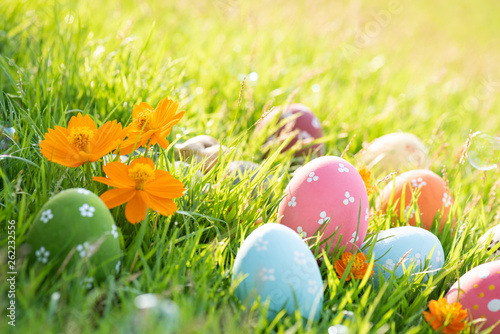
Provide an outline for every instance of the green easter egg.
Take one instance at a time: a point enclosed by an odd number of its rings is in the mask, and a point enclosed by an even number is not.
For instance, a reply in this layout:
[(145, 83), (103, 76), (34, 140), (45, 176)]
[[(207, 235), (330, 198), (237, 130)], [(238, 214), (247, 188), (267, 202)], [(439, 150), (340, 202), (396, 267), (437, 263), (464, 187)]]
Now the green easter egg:
[(40, 265), (51, 265), (52, 269), (57, 271), (68, 257), (68, 268), (83, 261), (86, 268), (90, 271), (95, 268), (95, 277), (86, 277), (84, 282), (90, 289), (94, 279), (101, 281), (108, 275), (113, 275), (119, 272), (121, 261), (121, 252), (118, 229), (110, 212), (102, 200), (89, 190), (79, 188), (64, 190), (50, 199), (41, 209), (34, 220), (27, 238), (27, 243), (30, 247), (30, 259)]

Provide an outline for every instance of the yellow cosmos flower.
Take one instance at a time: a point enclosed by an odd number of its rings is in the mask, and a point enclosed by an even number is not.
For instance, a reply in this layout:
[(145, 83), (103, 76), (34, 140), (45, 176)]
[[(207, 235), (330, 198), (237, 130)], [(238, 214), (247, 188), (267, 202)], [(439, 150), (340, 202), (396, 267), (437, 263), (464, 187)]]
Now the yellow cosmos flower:
[(128, 138), (124, 141), (120, 147), (120, 154), (128, 154), (140, 147), (154, 145), (158, 143), (162, 148), (166, 149), (170, 143), (166, 139), (172, 128), (184, 116), (184, 110), (176, 114), (179, 107), (179, 103), (166, 98), (159, 102), (157, 106), (154, 110), (150, 105), (144, 102), (134, 106), (133, 113), (133, 121), (127, 128), (128, 134)]
[(70, 120), (67, 128), (56, 126), (45, 134), (44, 140), (40, 142), (41, 153), (49, 160), (68, 167), (77, 167), (87, 162), (92, 162), (96, 161), (115, 149), (116, 149), (126, 136), (126, 130), (122, 128), (121, 124), (114, 121), (107, 122), (98, 129), (93, 120), (87, 115), (83, 116), (80, 112), (77, 116), (73, 116)]
[(115, 188), (104, 192), (100, 197), (109, 209), (119, 206), (126, 203), (125, 214), (128, 221), (133, 224), (140, 222), (145, 218), (148, 208), (150, 208), (166, 216), (171, 215), (177, 211), (177, 205), (171, 200), (182, 196), (185, 190), (183, 183), (175, 178), (168, 172), (161, 170), (156, 170), (153, 161), (149, 158), (139, 158), (132, 161), (129, 166), (126, 165), (121, 162), (112, 162), (105, 165), (103, 169), (108, 177), (93, 177), (93, 180), (99, 182), (106, 184)]

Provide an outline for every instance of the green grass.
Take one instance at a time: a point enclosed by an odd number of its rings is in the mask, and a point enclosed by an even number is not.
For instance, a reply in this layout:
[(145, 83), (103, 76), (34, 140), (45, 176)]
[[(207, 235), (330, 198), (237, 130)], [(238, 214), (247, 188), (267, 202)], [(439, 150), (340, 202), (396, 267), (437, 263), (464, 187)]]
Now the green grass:
[[(0, 158), (2, 188), (0, 202), (0, 219), (2, 223), (1, 252), (7, 254), (6, 221), (16, 220), (17, 264), (17, 328), (10, 328), (2, 311), (1, 332), (107, 333), (130, 332), (162, 332), (166, 328), (157, 320), (139, 322), (133, 299), (141, 293), (156, 293), (174, 301), (180, 308), (178, 333), (286, 333), (326, 333), (329, 326), (342, 322), (342, 310), (353, 311), (355, 320), (344, 322), (355, 333), (420, 333), (433, 332), (420, 316), (430, 300), (443, 296), (458, 277), (489, 257), (475, 242), (491, 226), (500, 222), (500, 206), (493, 185), (499, 177), (498, 170), (484, 173), (458, 162), (470, 129), (500, 135), (499, 56), (500, 4), (496, 1), (437, 3), (429, 0), (397, 2), (399, 10), (376, 27), (374, 15), (389, 9), (391, 1), (282, 1), (252, 4), (236, 0), (170, 2), (166, 1), (25, 1), (5, 0), (0, 8), (0, 125), (15, 128), (18, 134)], [(292, 99), (310, 106), (323, 123), (327, 155), (340, 155), (352, 137), (356, 135), (345, 157), (352, 162), (364, 143), (382, 135), (399, 130), (415, 133), (427, 144), (433, 157), (431, 169), (440, 174), (445, 164), (455, 203), (455, 218), (459, 224), (469, 221), (463, 234), (446, 230), (438, 234), (446, 254), (446, 265), (440, 273), (426, 283), (403, 280), (378, 287), (371, 282), (340, 282), (331, 266), (340, 253), (321, 264), (325, 295), (321, 321), (310, 324), (299, 317), (283, 316), (270, 323), (263, 308), (244, 309), (232, 293), (230, 271), (239, 246), (262, 214), (265, 222), (275, 222), (278, 203), (297, 163), (289, 154), (264, 157), (261, 148), (265, 138), (253, 134), (254, 125), (268, 107), (281, 105)], [(49, 127), (63, 125), (78, 112), (89, 113), (99, 125), (112, 118), (128, 124), (134, 104), (143, 101), (154, 105), (166, 95), (181, 102), (186, 114), (169, 136), (171, 144), (201, 134), (211, 135), (233, 150), (208, 174), (196, 180), (194, 167), (186, 173), (173, 169), (174, 151), (157, 149), (157, 167), (171, 171), (189, 187), (185, 196), (177, 201), (179, 212), (168, 218), (151, 213), (146, 223), (131, 225), (125, 220), (123, 207), (111, 211), (121, 231), (125, 262), (121, 273), (88, 292), (65, 273), (57, 277), (28, 266), (23, 245), (34, 216), (51, 196), (66, 188), (85, 186), (100, 195), (107, 187), (98, 183), (87, 184), (80, 168), (66, 168), (46, 161), (37, 147)], [(263, 172), (249, 185), (246, 181), (232, 188), (231, 181), (223, 178), (225, 167), (230, 160), (250, 160), (263, 165)], [(391, 216), (375, 215), (368, 230), (372, 232), (391, 227)], [(268, 173), (274, 176), (267, 191), (252, 199), (251, 191)], [(0, 309), (7, 308), (7, 285), (2, 282), (0, 289)], [(0, 259), (1, 278), (7, 271), (6, 256)], [(250, 72), (259, 73), (257, 82), (247, 79)], [(55, 292), (61, 293), (58, 302), (50, 298)], [(100, 165), (92, 173), (102, 174)], [(319, 84), (319, 93), (311, 90)], [(219, 183), (219, 187), (204, 188)]]

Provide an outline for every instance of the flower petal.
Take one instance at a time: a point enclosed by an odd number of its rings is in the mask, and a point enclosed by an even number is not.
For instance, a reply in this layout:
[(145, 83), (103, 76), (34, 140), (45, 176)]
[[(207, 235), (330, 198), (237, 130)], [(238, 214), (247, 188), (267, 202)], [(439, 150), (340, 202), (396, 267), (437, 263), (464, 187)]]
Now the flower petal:
[(135, 224), (145, 219), (148, 208), (147, 201), (147, 195), (142, 191), (136, 191), (135, 195), (128, 202), (125, 209), (125, 214), (126, 218), (130, 223)]
[(76, 127), (89, 127), (89, 129), (96, 131), (97, 127), (95, 123), (87, 113), (84, 117), (81, 113), (78, 113), (78, 115), (71, 118), (68, 124), (68, 129), (70, 129)]
[(126, 130), (122, 129), (121, 123), (117, 123), (116, 121), (109, 121), (99, 128), (96, 132), (90, 143), (91, 147), (91, 153), (96, 156), (100, 158), (117, 148), (118, 145), (122, 142), (126, 135)]
[(166, 198), (175, 198), (182, 197), (186, 189), (185, 188), (183, 183), (175, 178), (169, 173), (165, 171), (155, 171), (155, 180), (146, 183), (144, 189), (147, 193), (157, 197)]
[(115, 189), (111, 189), (103, 193), (100, 198), (106, 205), (110, 209), (121, 205), (127, 202), (132, 199), (135, 195), (136, 191), (135, 189), (129, 189), (117, 188)]
[(130, 163), (130, 168), (132, 168), (135, 164), (139, 163), (143, 164), (147, 164), (148, 165), (154, 170), (156, 169), (155, 166), (154, 162), (149, 158), (147, 157), (143, 157), (135, 159)]
[(116, 183), (118, 185), (114, 185), (114, 187), (122, 188), (135, 187), (135, 182), (129, 177), (128, 172), (129, 168), (130, 167), (119, 161), (114, 161), (107, 164), (103, 166), (103, 170), (111, 181)]
[(135, 105), (133, 109), (133, 118), (137, 118), (137, 117), (140, 113), (145, 111), (148, 110), (153, 110), (153, 109), (149, 104), (144, 102), (140, 102), (140, 103)]
[(174, 214), (177, 210), (177, 205), (170, 199), (161, 198), (150, 194), (148, 194), (149, 203), (150, 205), (152, 210), (157, 211), (162, 215), (167, 216)]

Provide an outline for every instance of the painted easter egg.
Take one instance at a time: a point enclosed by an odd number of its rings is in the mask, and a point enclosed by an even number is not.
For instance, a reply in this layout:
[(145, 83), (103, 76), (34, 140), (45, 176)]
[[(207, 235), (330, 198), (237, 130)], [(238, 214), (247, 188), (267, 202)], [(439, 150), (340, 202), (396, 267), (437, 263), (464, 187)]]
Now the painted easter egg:
[(121, 252), (119, 237), (119, 232), (111, 214), (102, 200), (89, 190), (78, 188), (65, 190), (54, 196), (42, 207), (34, 219), (27, 240), (31, 250), (30, 256), (31, 260), (42, 265), (50, 265), (53, 270), (57, 271), (70, 252), (74, 252), (71, 263), (78, 264), (82, 261), (88, 270), (96, 269), (95, 276), (86, 277), (84, 282), (88, 287), (92, 287), (93, 279), (101, 280), (110, 274), (115, 275), (120, 270)]
[[(388, 208), (393, 206), (401, 219), (407, 219), (410, 225), (417, 225), (417, 216), (419, 213), (422, 226), (427, 229), (430, 229), (435, 218), (438, 214), (441, 215), (441, 221), (440, 230), (444, 226), (453, 202), (452, 196), (447, 188), (444, 180), (432, 171), (428, 170), (414, 170), (402, 174), (396, 177), (395, 182), (388, 183), (381, 193), (381, 209), (383, 213), (387, 212)], [(418, 195), (417, 204), (413, 203), (412, 198), (412, 194)], [(402, 209), (401, 202), (405, 202)]]
[(396, 171), (398, 172), (413, 169), (418, 169), (425, 168), (429, 162), (427, 149), (421, 140), (413, 134), (400, 132), (385, 135), (374, 140), (370, 143), (362, 150), (356, 156), (364, 165), (373, 170), (382, 172), (386, 174)]
[(296, 132), (294, 138), (283, 148), (282, 152), (289, 150), (297, 144), (299, 146), (294, 156), (301, 156), (311, 154), (324, 155), (324, 145), (319, 143), (312, 145), (312, 141), (323, 137), (321, 122), (319, 120), (309, 108), (301, 104), (292, 104), (284, 111), (280, 108), (276, 108), (262, 119), (255, 128), (257, 132), (274, 121), (276, 125), (284, 120), (290, 119), (274, 134), (268, 138), (266, 142), (275, 141), (278, 145), (288, 138), (292, 132)]
[[(286, 195), (280, 203), (278, 210), (278, 217), (281, 217), (280, 223), (286, 225), (304, 237), (312, 237), (319, 229), (323, 234), (321, 241), (329, 238), (326, 243), (332, 246), (329, 251), (332, 252), (339, 241), (341, 246), (354, 244), (358, 247), (362, 245), (367, 231), (369, 216), (369, 205), (367, 192), (363, 181), (357, 170), (348, 162), (342, 158), (331, 156), (324, 156), (311, 161), (304, 166), (298, 169), (286, 188)], [(335, 237), (330, 236), (336, 232)]]
[[(478, 266), (465, 273), (451, 288), (445, 297), (450, 303), (459, 301), (468, 312), (471, 319), (478, 319), (482, 318), (486, 319), (481, 329), (483, 330), (494, 325), (500, 320), (500, 261), (493, 261)], [(497, 326), (491, 333), (496, 334), (500, 334), (500, 326)], [(476, 327), (480, 326), (477, 323)]]
[[(487, 251), (489, 251), (493, 248), (497, 246), (500, 241), (500, 224), (495, 226), (490, 229), (482, 236), (481, 237), (478, 242), (482, 245), (487, 248)], [(489, 260), (492, 260), (500, 256), (500, 248), (499, 248), (490, 256)], [(487, 241), (490, 240), (490, 242)]]
[(318, 319), (322, 311), (323, 293), (323, 285), (321, 275), (316, 261), (308, 246), (294, 231), (280, 224), (269, 223), (259, 227), (244, 240), (237, 254), (232, 271), (232, 284), (236, 284), (235, 295), (243, 304), (252, 305), (258, 296), (262, 304), (269, 300), (268, 319), (273, 319), (277, 313), (284, 309), (289, 315), (293, 315), (297, 310), (305, 319)]
[[(412, 269), (414, 274), (424, 271), (429, 272), (428, 276), (440, 270), (444, 264), (444, 252), (440, 241), (434, 234), (422, 228), (411, 226), (402, 226), (378, 232), (372, 254), (375, 259), (375, 279), (380, 280), (383, 276), (387, 280), (391, 278), (391, 274), (396, 267), (395, 274), (396, 277), (401, 277), (408, 268), (413, 264)], [(428, 279), (427, 274), (424, 280)]]

